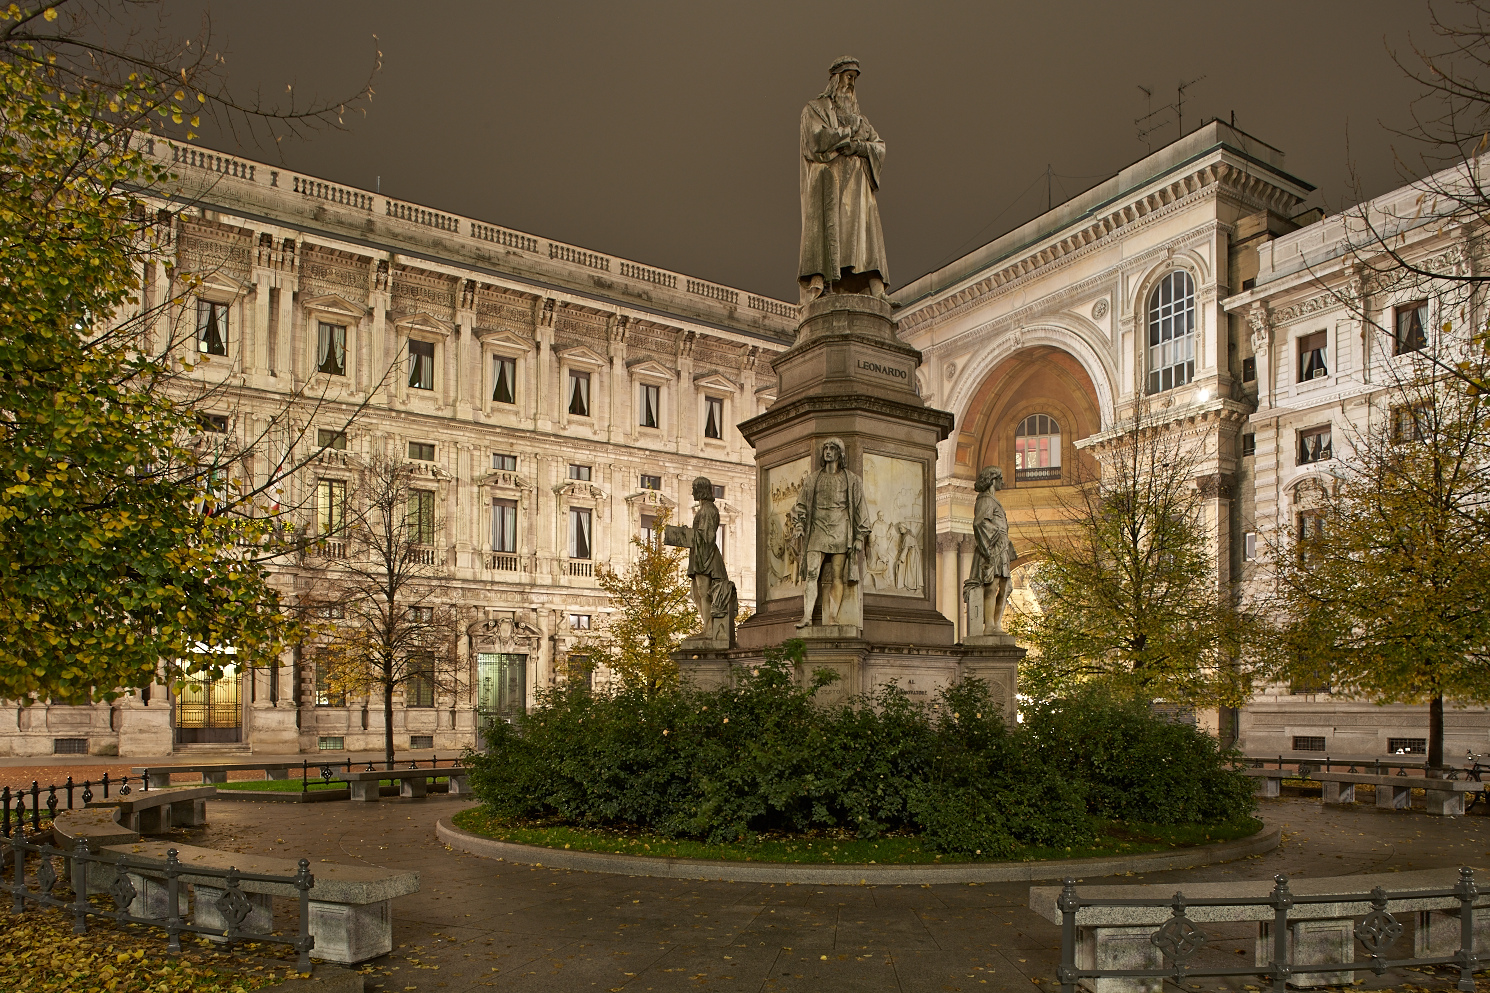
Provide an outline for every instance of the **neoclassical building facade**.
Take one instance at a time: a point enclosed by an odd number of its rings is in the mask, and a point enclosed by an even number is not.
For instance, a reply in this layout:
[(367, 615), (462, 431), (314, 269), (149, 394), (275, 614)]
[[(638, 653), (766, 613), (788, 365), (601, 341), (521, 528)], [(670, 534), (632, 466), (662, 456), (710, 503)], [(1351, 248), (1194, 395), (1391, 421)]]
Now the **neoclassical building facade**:
[[(769, 407), (776, 385), (770, 360), (793, 341), (796, 304), (237, 158), (157, 142), (179, 178), (157, 231), (175, 262), (142, 274), (146, 297), (177, 291), (187, 273), (200, 278), (185, 304), (207, 362), (192, 375), (215, 387), (209, 423), (243, 443), (264, 436), (245, 472), (262, 477), (295, 439), (278, 436), (289, 408), (296, 438), (327, 450), (291, 480), (287, 500), (314, 527), (370, 455), (408, 459), (444, 528), (428, 553), (443, 599), (464, 617), (459, 677), (452, 686), (398, 693), (394, 723), (397, 748), (454, 752), (475, 741), (482, 721), (519, 712), (557, 678), (556, 661), (611, 609), (593, 574), (599, 562), (623, 569), (662, 508), (690, 517), (692, 478), (708, 475), (719, 494), (725, 560), (739, 591), (755, 590), (757, 490), (753, 454), (735, 426)], [(974, 476), (983, 464), (1004, 466), (1018, 600), (1028, 608), (1032, 534), (1060, 526), (1061, 508), (1136, 407), (1195, 451), (1222, 592), (1233, 593), (1249, 580), (1256, 534), (1291, 512), (1302, 482), (1318, 469), (1291, 463), (1299, 431), (1314, 430), (1372, 390), (1354, 332), (1295, 264), (1301, 253), (1327, 253), (1339, 223), (1301, 208), (1313, 187), (1285, 171), (1282, 152), (1235, 128), (1213, 121), (997, 240), (893, 292), (901, 338), (922, 352), (918, 389), (929, 404), (954, 414), (954, 433), (938, 450), (934, 579), (939, 610), (965, 632), (961, 585), (970, 568)], [(280, 664), (174, 693), (164, 684), (104, 706), (12, 706), (0, 712), (0, 755), (82, 751), (142, 756), (224, 750), (284, 754), (381, 749), (381, 707), (326, 691), (310, 661), (288, 652)], [(1226, 741), (1269, 754), (1323, 738), (1340, 754), (1376, 755), (1423, 723), (1411, 708), (1383, 711), (1274, 687), (1241, 712), (1200, 715)], [(288, 596), (305, 593), (328, 563), (304, 557), (276, 566)], [(1293, 379), (1300, 337), (1325, 333), (1324, 376)], [(1486, 730), (1463, 712), (1449, 723), (1483, 739)]]

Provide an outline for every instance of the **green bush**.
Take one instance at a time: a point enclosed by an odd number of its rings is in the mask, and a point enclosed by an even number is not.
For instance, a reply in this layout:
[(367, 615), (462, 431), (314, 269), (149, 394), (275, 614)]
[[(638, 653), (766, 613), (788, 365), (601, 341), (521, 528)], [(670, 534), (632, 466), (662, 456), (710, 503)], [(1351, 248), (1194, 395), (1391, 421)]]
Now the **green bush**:
[(844, 831), (871, 839), (888, 832), (915, 832), (937, 851), (1000, 856), (1024, 844), (1058, 846), (1091, 833), (1091, 816), (1159, 823), (1229, 819), (1250, 810), (1251, 793), (1204, 734), (1100, 697), (1044, 705), (1027, 724), (1007, 723), (983, 682), (969, 681), (942, 692), (932, 708), (919, 706), (893, 685), (842, 707), (816, 703), (816, 693), (837, 677), (821, 670), (808, 688), (796, 685), (794, 671), (804, 652), (800, 642), (790, 642), (730, 688), (594, 695), (579, 687), (556, 688), (515, 724), (492, 723), (486, 752), (467, 755), (473, 791), (501, 819), (550, 821), (590, 827), (634, 825), (671, 837), (718, 843), (749, 841), (765, 832)]
[(1120, 698), (1096, 686), (1073, 696), (1033, 705), (1024, 714), (1023, 730), (1030, 747), (1048, 764), (1065, 770), (1088, 784), (1088, 811), (1103, 819), (1171, 825), (1229, 820), (1248, 815), (1255, 807), (1253, 786), (1220, 750), (1215, 738), (1195, 726), (1158, 717), (1145, 702)]

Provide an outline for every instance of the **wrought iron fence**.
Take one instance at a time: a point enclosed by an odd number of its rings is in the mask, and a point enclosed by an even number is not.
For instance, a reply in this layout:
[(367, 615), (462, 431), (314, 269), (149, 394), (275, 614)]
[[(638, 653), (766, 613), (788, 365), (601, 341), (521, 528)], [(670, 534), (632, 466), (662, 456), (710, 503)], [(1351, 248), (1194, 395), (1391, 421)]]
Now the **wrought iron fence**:
[[(28, 843), (20, 826), (10, 836), (12, 914), (24, 913), (28, 903), (69, 911), (74, 919), (73, 934), (86, 934), (90, 917), (149, 926), (166, 931), (169, 952), (182, 952), (181, 934), (196, 934), (224, 938), (229, 946), (246, 941), (291, 945), (299, 953), (298, 968), (302, 973), (311, 971), (310, 953), (315, 941), (309, 930), (309, 897), (315, 882), (307, 859), (299, 859), (298, 871), (289, 877), (180, 865), (175, 848), (169, 849), (164, 863), (113, 853), (89, 851), (87, 839), (78, 839), (76, 849), (68, 852), (51, 845)], [(292, 886), (299, 892), (299, 926), (295, 936), (246, 930), (242, 926), (255, 907), (241, 886), (245, 881)], [(198, 879), (222, 880), (221, 895), (212, 900), (213, 907), (227, 923), (226, 928), (201, 925), (183, 918), (182, 876), (190, 877), (188, 885)], [(151, 894), (140, 894), (129, 875), (163, 880), (164, 904), (161, 917), (139, 915), (129, 912), (139, 899), (146, 915), (152, 910)], [(89, 901), (89, 865), (100, 865), (113, 872), (102, 892), (113, 898), (114, 910), (109, 911)], [(60, 878), (53, 860), (59, 858), (71, 863), (71, 900), (54, 893)], [(34, 889), (27, 885), (26, 866), (28, 856), (35, 856)], [(199, 909), (206, 898), (199, 893), (194, 895)], [(0, 870), (6, 860), (0, 858)]]
[[(95, 799), (94, 785), (101, 787), (101, 798), (106, 800), (110, 797), (111, 780), (106, 772), (100, 781), (85, 780), (79, 788), (70, 775), (64, 784), (41, 786), (34, 780), (29, 787), (0, 787), (0, 835), (11, 837), (13, 823), (18, 828), (24, 825), (28, 809), (32, 820), (32, 831), (40, 831), (43, 816), (50, 821), (59, 809), (75, 810), (75, 797), (80, 797), (83, 807)], [(127, 797), (131, 792), (128, 775), (112, 783), (117, 797)]]
[[(1371, 971), (1379, 975), (1394, 967), (1451, 966), (1459, 969), (1458, 990), (1474, 993), (1474, 974), (1481, 960), (1475, 953), (1475, 900), (1480, 894), (1471, 868), (1460, 868), (1458, 884), (1450, 888), (1388, 891), (1378, 885), (1367, 893), (1293, 894), (1284, 875), (1274, 876), (1274, 887), (1267, 896), (1245, 897), (1187, 898), (1180, 890), (1169, 898), (1084, 898), (1078, 893), (1074, 879), (1067, 878), (1055, 904), (1062, 914), (1061, 958), (1057, 978), (1063, 993), (1074, 993), (1079, 980), (1106, 978), (1173, 980), (1177, 985), (1192, 977), (1267, 976), (1275, 993), (1284, 993), (1290, 976), (1301, 974)], [(1076, 958), (1078, 912), (1084, 908), (1141, 908), (1170, 906), (1173, 915), (1155, 930), (1148, 940), (1162, 954), (1163, 968), (1135, 969), (1078, 968)], [(1271, 932), (1272, 954), (1268, 962), (1247, 967), (1191, 967), (1190, 962), (1211, 942), (1212, 936), (1187, 915), (1187, 909), (1197, 907), (1268, 907), (1274, 912)], [(1353, 929), (1354, 936), (1368, 955), (1344, 962), (1290, 962), (1289, 941), (1290, 910), (1304, 904), (1370, 903), (1371, 909)], [(1387, 909), (1392, 901), (1433, 899), (1450, 897), (1458, 901), (1460, 949), (1450, 956), (1391, 958), (1387, 953), (1405, 931), (1401, 922)]]

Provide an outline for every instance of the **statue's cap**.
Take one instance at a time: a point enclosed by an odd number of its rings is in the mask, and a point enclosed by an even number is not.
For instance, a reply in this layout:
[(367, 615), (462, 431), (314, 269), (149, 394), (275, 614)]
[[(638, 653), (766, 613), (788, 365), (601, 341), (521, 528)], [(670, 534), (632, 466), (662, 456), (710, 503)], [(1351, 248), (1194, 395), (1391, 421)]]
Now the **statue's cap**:
[(844, 56), (835, 60), (830, 67), (830, 76), (836, 75), (843, 71), (851, 69), (857, 73), (861, 71), (858, 58), (850, 56)]

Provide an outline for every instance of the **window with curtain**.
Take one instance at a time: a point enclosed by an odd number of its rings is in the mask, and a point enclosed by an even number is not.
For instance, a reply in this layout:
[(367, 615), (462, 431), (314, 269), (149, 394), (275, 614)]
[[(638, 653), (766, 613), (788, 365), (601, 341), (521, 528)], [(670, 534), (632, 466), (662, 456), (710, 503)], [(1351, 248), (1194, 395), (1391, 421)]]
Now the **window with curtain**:
[(318, 348), (317, 371), (322, 373), (341, 376), (346, 375), (346, 327), (320, 322), (318, 326)]
[(513, 553), (517, 552), (517, 504), (516, 500), (494, 499), (492, 507), (492, 550), (496, 552)]
[(493, 361), (494, 373), (494, 385), (492, 397), (493, 401), (502, 403), (515, 404), (515, 359), (498, 356)]
[(573, 508), (569, 508), (569, 557), (575, 559), (590, 559), (592, 552), (592, 531), (593, 511), (588, 508)]
[(412, 543), (420, 545), (433, 545), (435, 538), (435, 525), (434, 518), (435, 496), (434, 492), (423, 490), (414, 490), (409, 493), (407, 517), (407, 523), (409, 538)]
[(201, 300), (197, 301), (197, 350), (202, 354), (223, 356), (227, 354), (226, 343), (228, 335), (228, 305)]
[(433, 342), (420, 341), (411, 339), (408, 344), (409, 356), (409, 372), (408, 387), (429, 390), (434, 390), (434, 355), (435, 347)]
[(1326, 357), (1327, 341), (1327, 331), (1320, 331), (1302, 336), (1298, 340), (1299, 362), (1297, 382), (1303, 382), (1317, 378), (1326, 378), (1328, 373)]
[(590, 417), (590, 373), (571, 369), (568, 373), (568, 413), (574, 416)]
[(1419, 301), (1395, 307), (1395, 354), (1399, 355), (1421, 350), (1426, 347), (1427, 305), (1426, 301)]
[(724, 399), (716, 397), (705, 397), (705, 417), (704, 434), (706, 438), (723, 439), (724, 407)]
[(592, 466), (588, 465), (574, 464), (568, 465), (568, 478), (572, 480), (585, 481), (590, 481), (592, 478)]
[(1181, 269), (1164, 276), (1150, 295), (1148, 312), (1149, 367), (1148, 392), (1153, 394), (1188, 384), (1194, 377), (1196, 312), (1194, 283), (1189, 274)]
[(340, 535), (345, 529), (346, 482), (342, 480), (328, 479), (320, 479), (317, 483), (316, 513), (317, 517), (317, 535)]
[(1331, 426), (1325, 426), (1298, 432), (1299, 443), (1298, 464), (1307, 464), (1327, 460), (1332, 457), (1331, 448), (1332, 443)]
[(641, 384), (639, 388), (639, 425), (648, 428), (660, 428), (660, 386), (649, 384)]
[(494, 470), (513, 471), (517, 470), (517, 459), (515, 455), (496, 453), (492, 453), (492, 467)]
[(429, 708), (435, 705), (434, 659), (426, 657), (410, 660), (410, 673), (405, 683), (405, 706), (411, 708)]
[(1061, 436), (1059, 426), (1055, 418), (1045, 414), (1032, 414), (1023, 419), (1017, 427), (1015, 435), (1015, 470), (1016, 480), (1060, 479), (1061, 474)]

